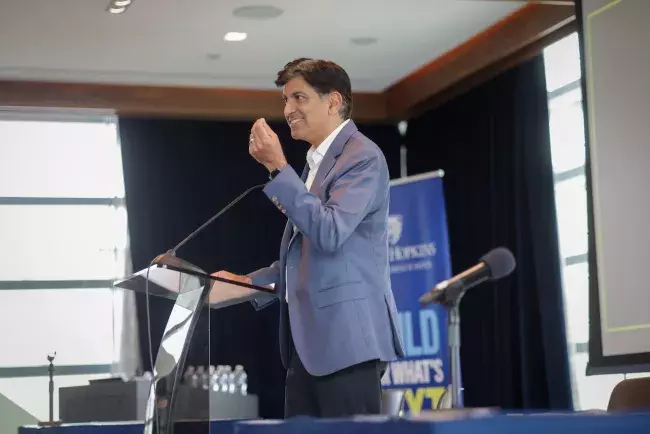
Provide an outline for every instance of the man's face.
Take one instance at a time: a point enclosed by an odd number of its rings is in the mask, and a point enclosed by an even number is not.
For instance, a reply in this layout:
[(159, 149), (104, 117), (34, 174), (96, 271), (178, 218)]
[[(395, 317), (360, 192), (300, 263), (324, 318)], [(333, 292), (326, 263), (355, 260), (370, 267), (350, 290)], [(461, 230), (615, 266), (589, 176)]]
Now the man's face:
[(303, 140), (309, 142), (317, 147), (318, 143), (312, 142), (324, 139), (323, 132), (327, 130), (329, 118), (330, 102), (327, 96), (321, 97), (302, 77), (298, 77), (291, 80), (284, 86), (283, 95), (285, 102), (284, 115), (290, 127), (292, 137), (297, 140)]

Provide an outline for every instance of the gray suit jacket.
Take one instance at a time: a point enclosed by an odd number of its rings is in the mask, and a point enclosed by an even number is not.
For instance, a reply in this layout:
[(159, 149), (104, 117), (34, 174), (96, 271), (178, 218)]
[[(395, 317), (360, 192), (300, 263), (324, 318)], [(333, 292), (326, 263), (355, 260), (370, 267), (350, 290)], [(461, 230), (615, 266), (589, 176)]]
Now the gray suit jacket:
[[(327, 375), (358, 363), (374, 359), (393, 361), (404, 356), (395, 303), (391, 287), (388, 255), (387, 226), (389, 207), (389, 175), (384, 155), (376, 144), (360, 133), (353, 122), (349, 122), (339, 133), (323, 158), (310, 190), (305, 187), (306, 167), (301, 178), (289, 165), (265, 187), (264, 192), (289, 219), (281, 242), (279, 260), (270, 266), (248, 274), (256, 285), (275, 284), (276, 294), (258, 299), (253, 302), (260, 309), (278, 297), (281, 303), (280, 334), (280, 350), (284, 367), (288, 367), (291, 355), (288, 329), (290, 325), (295, 347), (307, 371), (314, 376)], [(289, 303), (284, 302), (287, 288), (289, 292)], [(294, 234), (293, 224), (299, 229)]]

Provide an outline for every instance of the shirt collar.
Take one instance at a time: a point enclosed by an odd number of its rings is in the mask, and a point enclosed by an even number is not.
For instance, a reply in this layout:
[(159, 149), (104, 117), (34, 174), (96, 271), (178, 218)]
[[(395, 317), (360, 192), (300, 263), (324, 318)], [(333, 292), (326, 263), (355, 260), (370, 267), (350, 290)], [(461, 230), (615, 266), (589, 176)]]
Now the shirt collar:
[(324, 157), (327, 151), (331, 145), (338, 134), (344, 127), (349, 121), (349, 118), (339, 125), (336, 129), (331, 132), (328, 136), (317, 148), (311, 147), (307, 153), (307, 162), (309, 166), (310, 170), (314, 170), (320, 163)]

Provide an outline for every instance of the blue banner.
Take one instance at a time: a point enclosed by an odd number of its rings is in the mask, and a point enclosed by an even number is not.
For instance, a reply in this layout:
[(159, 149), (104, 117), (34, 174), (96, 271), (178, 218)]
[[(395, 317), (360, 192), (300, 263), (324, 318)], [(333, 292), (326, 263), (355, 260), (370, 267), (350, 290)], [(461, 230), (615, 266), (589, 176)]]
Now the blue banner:
[(447, 333), (447, 321), (445, 309), (438, 305), (422, 308), (418, 301), (419, 297), (438, 283), (451, 277), (451, 267), (442, 180), (438, 171), (426, 174), (395, 180), (391, 183), (388, 231), (392, 289), (396, 300), (406, 357), (399, 361), (391, 363), (382, 380), (382, 388), (406, 390), (404, 411), (414, 414), (422, 410), (435, 408), (440, 397), (450, 382), (450, 368), (448, 362)]

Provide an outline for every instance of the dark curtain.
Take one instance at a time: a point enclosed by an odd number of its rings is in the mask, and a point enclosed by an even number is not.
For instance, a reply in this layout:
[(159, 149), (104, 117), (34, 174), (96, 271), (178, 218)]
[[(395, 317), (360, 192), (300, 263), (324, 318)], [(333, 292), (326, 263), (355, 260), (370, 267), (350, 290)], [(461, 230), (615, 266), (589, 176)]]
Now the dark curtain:
[(457, 273), (477, 263), (480, 257), (494, 247), (505, 246), (512, 250), (517, 260), (517, 269), (512, 275), (495, 284), (486, 284), (469, 290), (461, 304), (461, 357), (466, 406), (496, 406), (509, 409), (570, 409), (572, 405), (561, 282), (561, 277), (549, 135), (547, 100), (543, 59), (541, 55), (409, 122), (406, 138), (409, 175), (442, 168), (445, 173), (444, 180), (453, 273)]
[[(247, 188), (268, 181), (268, 172), (248, 155), (248, 138), (252, 122), (237, 122), (128, 118), (121, 117), (119, 123), (122, 151), (132, 259), (135, 270), (146, 268), (155, 256), (168, 250)], [(277, 303), (257, 312), (247, 303), (209, 312), (210, 334), (207, 334), (207, 321), (197, 327), (186, 365), (205, 365), (209, 351), (211, 365), (243, 365), (249, 374), (249, 391), (259, 395), (261, 417), (283, 417), (284, 379), (285, 374), (280, 360), (278, 345), (278, 323), (279, 309)], [(268, 265), (278, 258), (280, 240), (286, 220), (262, 192), (257, 191), (234, 207), (178, 252), (178, 256), (199, 266), (209, 273), (223, 269), (243, 274)], [(401, 139), (395, 125), (358, 125), (360, 130), (381, 146), (386, 156), (392, 176), (398, 176)], [(291, 140), (287, 124), (270, 124), (280, 138), (289, 163), (300, 173), (304, 167), (307, 144)], [(169, 300), (150, 298), (152, 349), (155, 357), (172, 304)], [(138, 294), (137, 301), (141, 354), (145, 370), (150, 370), (145, 297)]]

